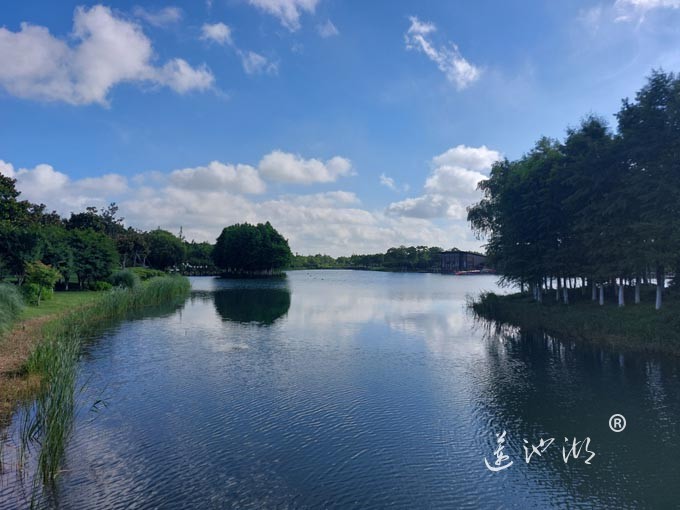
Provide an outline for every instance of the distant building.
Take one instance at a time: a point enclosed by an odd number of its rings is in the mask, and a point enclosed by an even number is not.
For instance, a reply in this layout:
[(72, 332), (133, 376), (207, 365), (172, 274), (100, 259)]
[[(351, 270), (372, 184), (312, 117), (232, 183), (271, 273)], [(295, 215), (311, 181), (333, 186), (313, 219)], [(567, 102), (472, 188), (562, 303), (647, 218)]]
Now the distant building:
[(441, 253), (441, 273), (454, 273), (460, 271), (480, 270), (485, 268), (486, 264), (486, 256), (471, 252), (459, 251), (445, 251)]

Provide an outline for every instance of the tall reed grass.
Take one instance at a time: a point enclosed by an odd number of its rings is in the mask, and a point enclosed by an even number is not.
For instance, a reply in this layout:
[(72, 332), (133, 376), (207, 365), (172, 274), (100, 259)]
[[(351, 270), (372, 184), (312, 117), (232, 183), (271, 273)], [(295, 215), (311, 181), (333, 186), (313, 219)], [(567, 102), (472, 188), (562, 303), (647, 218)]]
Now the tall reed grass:
[(150, 307), (185, 300), (191, 287), (187, 278), (179, 276), (166, 276), (151, 279), (134, 288), (115, 288), (98, 297), (94, 304), (72, 312), (59, 320), (47, 324), (43, 331), (43, 340), (27, 361), (27, 371), (31, 374), (38, 374), (41, 378), (41, 388), (30, 409), (24, 413), (25, 421), (22, 426), (22, 444), (26, 445), (36, 443), (40, 445), (37, 461), (38, 478), (45, 484), (51, 484), (57, 476), (74, 420), (76, 401), (77, 362), (83, 341), (91, 336), (104, 324), (114, 320), (124, 319), (128, 314)]
[(11, 328), (13, 324), (19, 317), (24, 307), (24, 303), (18, 288), (16, 286), (8, 284), (0, 284), (0, 335), (6, 332)]

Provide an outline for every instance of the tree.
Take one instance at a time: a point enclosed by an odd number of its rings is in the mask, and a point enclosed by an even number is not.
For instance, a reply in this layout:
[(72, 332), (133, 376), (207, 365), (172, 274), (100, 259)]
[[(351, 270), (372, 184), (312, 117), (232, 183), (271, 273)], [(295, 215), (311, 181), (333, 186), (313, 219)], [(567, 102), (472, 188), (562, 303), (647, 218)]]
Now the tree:
[(98, 281), (106, 280), (118, 264), (118, 254), (113, 240), (104, 234), (89, 229), (85, 230), (75, 230), (71, 232), (70, 243), (74, 257), (74, 270), (77, 276), (80, 288)]
[(50, 266), (38, 261), (34, 262), (30, 262), (26, 264), (26, 282), (38, 286), (37, 299), (37, 305), (39, 306), (42, 295), (45, 290), (52, 290), (57, 281), (61, 278), (61, 274)]
[(178, 238), (171, 233), (160, 229), (151, 232), (147, 235), (149, 250), (148, 261), (150, 266), (155, 269), (164, 270), (170, 268), (179, 266), (184, 261), (186, 254), (184, 243)]
[(213, 259), (217, 267), (227, 272), (242, 274), (271, 274), (289, 265), (292, 255), (287, 240), (277, 232), (271, 224), (267, 223), (254, 226), (247, 223), (233, 225), (224, 229), (218, 238), (213, 253)]

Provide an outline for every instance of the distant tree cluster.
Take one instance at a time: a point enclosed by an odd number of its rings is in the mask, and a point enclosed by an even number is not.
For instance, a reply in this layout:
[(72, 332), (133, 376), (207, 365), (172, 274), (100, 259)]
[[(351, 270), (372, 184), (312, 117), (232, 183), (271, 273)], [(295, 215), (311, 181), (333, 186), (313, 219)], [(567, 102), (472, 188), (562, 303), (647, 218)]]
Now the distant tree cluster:
[(292, 254), (286, 239), (268, 223), (253, 225), (246, 223), (233, 225), (224, 229), (218, 238), (213, 253), (214, 264), (226, 273), (248, 275), (272, 275), (289, 266)]
[(613, 133), (603, 120), (594, 116), (586, 117), (579, 127), (568, 130), (563, 142), (542, 137), (530, 152), (515, 161), (504, 160), (494, 164), (489, 179), (479, 183), (484, 198), (468, 210), (468, 219), (476, 232), (488, 239), (487, 252), (493, 265), (502, 272), (506, 280), (530, 287), (535, 299), (542, 301), (546, 287), (555, 286), (559, 297), (568, 303), (570, 282), (578, 281), (590, 286), (592, 299), (603, 302), (605, 289), (612, 289), (622, 307), (627, 288), (631, 286), (635, 301), (640, 302), (640, 287), (648, 278), (656, 281), (656, 306), (660, 309), (666, 274), (680, 269), (680, 77), (656, 70), (633, 100), (624, 100), (617, 115), (618, 129)]
[(384, 253), (359, 255), (355, 254), (348, 257), (342, 257), (334, 258), (330, 256), (321, 254), (305, 256), (296, 254), (292, 259), (291, 267), (297, 269), (320, 269), (324, 268), (367, 269), (395, 271), (438, 271), (440, 267), (440, 254), (443, 250), (438, 247), (419, 246), (415, 247), (400, 246), (391, 248)]

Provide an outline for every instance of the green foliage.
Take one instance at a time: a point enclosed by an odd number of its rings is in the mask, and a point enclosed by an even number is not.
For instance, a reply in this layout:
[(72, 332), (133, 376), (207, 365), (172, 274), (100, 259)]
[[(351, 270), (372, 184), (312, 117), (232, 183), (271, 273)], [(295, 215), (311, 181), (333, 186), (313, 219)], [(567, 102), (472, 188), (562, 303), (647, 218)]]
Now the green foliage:
[(4, 334), (9, 330), (14, 322), (18, 319), (24, 308), (24, 300), (23, 300), (19, 290), (16, 286), (7, 284), (0, 284), (0, 334)]
[(104, 234), (96, 232), (92, 230), (74, 230), (71, 234), (71, 245), (73, 250), (74, 260), (74, 271), (78, 279), (81, 288), (96, 281), (102, 281), (108, 278), (118, 263), (118, 255), (113, 240)]
[(468, 210), (468, 220), (479, 236), (487, 238), (487, 252), (494, 267), (502, 272), (506, 281), (527, 284), (537, 288), (549, 279), (586, 278), (592, 283), (603, 284), (618, 279), (639, 281), (642, 277), (654, 272), (661, 290), (665, 272), (669, 267), (679, 271), (680, 228), (680, 78), (656, 70), (633, 101), (625, 100), (618, 114), (618, 133), (612, 134), (603, 120), (593, 116), (586, 117), (578, 128), (568, 130), (564, 142), (546, 139), (539, 140), (533, 150), (515, 161), (500, 161), (493, 166), (489, 179), (479, 183), (484, 198)]
[(110, 282), (113, 286), (118, 287), (129, 288), (133, 288), (137, 287), (140, 283), (140, 277), (136, 273), (129, 269), (116, 271), (112, 274), (110, 278)]
[(218, 239), (212, 255), (216, 266), (230, 273), (243, 274), (270, 274), (288, 266), (292, 255), (287, 240), (278, 233), (269, 222), (265, 224), (259, 224), (255, 226), (247, 223), (233, 225), (224, 229)]
[(40, 305), (40, 301), (45, 291), (52, 292), (55, 284), (62, 277), (60, 273), (52, 267), (41, 262), (37, 261), (38, 262), (30, 262), (26, 264), (26, 286), (36, 286), (38, 290), (36, 295), (35, 303), (38, 307)]
[(23, 283), (19, 288), (22, 296), (25, 303), (36, 306), (40, 303), (39, 302), (40, 286), (34, 283)]
[(137, 275), (141, 281), (145, 281), (157, 277), (164, 276), (167, 274), (164, 272), (159, 270), (142, 267), (134, 267), (129, 270)]
[(88, 285), (88, 289), (93, 291), (97, 291), (98, 292), (111, 290), (113, 288), (112, 284), (106, 281), (96, 281), (89, 284)]
[(171, 233), (161, 229), (157, 229), (148, 234), (148, 240), (150, 252), (148, 258), (149, 265), (155, 269), (164, 270), (178, 266), (183, 262), (186, 255), (184, 243), (177, 237)]
[(355, 254), (349, 257), (339, 257), (335, 259), (327, 255), (320, 254), (305, 256), (296, 254), (292, 259), (290, 267), (294, 269), (328, 269), (339, 268), (399, 271), (439, 271), (440, 265), (442, 248), (436, 247), (419, 246), (415, 247), (401, 246), (388, 249), (385, 253), (359, 255)]

